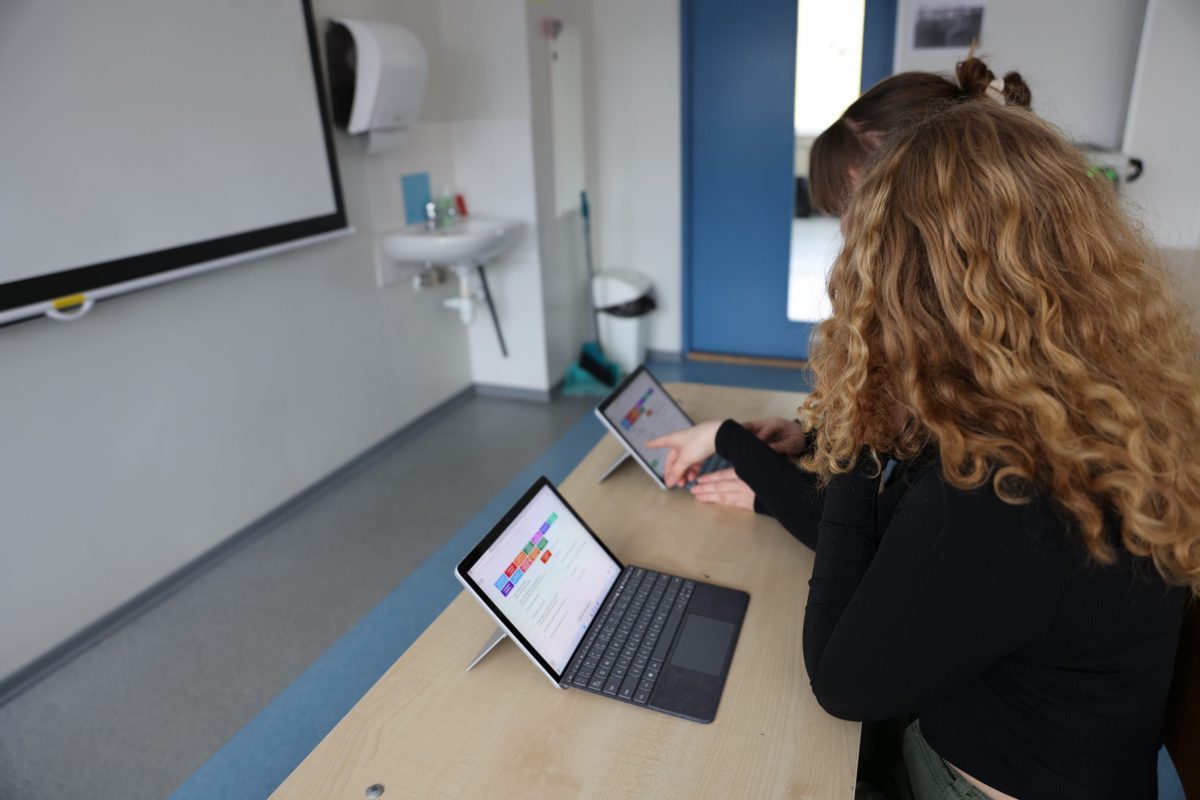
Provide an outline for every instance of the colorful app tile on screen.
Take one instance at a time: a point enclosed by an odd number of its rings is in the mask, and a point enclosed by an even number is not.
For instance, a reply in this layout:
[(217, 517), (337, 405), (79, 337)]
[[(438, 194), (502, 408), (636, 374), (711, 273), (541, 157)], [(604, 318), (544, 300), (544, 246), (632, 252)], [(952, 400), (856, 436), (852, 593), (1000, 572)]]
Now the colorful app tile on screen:
[(631, 428), (643, 414), (647, 414), (651, 413), (645, 407), (646, 401), (651, 397), (654, 392), (654, 388), (652, 387), (646, 390), (646, 391), (620, 421), (621, 427), (627, 430)]

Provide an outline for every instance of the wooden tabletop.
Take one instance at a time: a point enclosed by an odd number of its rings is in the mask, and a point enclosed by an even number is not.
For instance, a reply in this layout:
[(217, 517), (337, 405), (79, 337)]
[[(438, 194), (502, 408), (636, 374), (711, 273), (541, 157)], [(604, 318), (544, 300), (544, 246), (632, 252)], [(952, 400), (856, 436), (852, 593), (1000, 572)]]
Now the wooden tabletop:
[[(490, 798), (852, 798), (860, 725), (831, 718), (817, 706), (801, 661), (801, 626), (814, 555), (771, 519), (750, 512), (702, 505), (682, 491), (662, 492), (631, 462), (600, 485), (595, 481), (621, 451), (611, 436), (604, 438), (559, 487), (567, 499), (622, 561), (745, 590), (752, 596), (715, 721), (705, 726), (581, 691), (555, 689), (515, 646), (504, 641), (469, 673), (465, 669), (495, 626), (473, 597), (462, 592), (273, 794), (273, 798), (361, 800), (371, 785), (383, 785), (382, 799), (459, 797)], [(801, 396), (797, 394), (674, 383), (668, 388), (694, 419), (792, 416)]]

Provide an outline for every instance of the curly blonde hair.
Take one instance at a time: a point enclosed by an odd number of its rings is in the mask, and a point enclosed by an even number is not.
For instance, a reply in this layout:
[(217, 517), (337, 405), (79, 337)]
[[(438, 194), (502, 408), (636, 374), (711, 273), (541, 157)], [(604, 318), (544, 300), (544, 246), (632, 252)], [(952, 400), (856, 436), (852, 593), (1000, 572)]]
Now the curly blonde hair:
[(1197, 342), (1187, 311), (1177, 302), (1166, 273), (1122, 212), (1111, 184), (1089, 176), (1086, 161), (1051, 126), (1021, 108), (980, 100), (958, 103), (923, 120), (880, 148), (845, 210), (845, 243), (828, 279), (834, 314), (821, 324), (810, 362), (816, 386), (800, 408), (801, 419), (815, 434), (815, 448), (800, 463), (826, 480), (882, 453), (910, 459), (929, 444), (938, 447), (945, 480), (967, 490), (989, 481), (1005, 502), (1024, 503), (1040, 493), (1057, 501), (1097, 562), (1112, 563), (1116, 540), (1106, 533), (1106, 520), (1119, 521), (1120, 541), (1132, 554), (1151, 557), (1165, 579), (1200, 592), (1200, 371)]

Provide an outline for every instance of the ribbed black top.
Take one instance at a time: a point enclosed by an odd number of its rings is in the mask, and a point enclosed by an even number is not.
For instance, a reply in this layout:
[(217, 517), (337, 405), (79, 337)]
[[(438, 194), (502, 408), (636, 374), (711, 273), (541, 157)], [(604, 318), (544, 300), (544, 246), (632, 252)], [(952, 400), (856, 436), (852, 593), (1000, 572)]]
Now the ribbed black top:
[(861, 474), (837, 476), (820, 492), (812, 475), (800, 471), (735, 422), (726, 421), (717, 435), (717, 448), (756, 493), (758, 508), (778, 518), (793, 535), (817, 551), (803, 629), (804, 660), (816, 699), (833, 716), (867, 722), (917, 713), (925, 739), (945, 760), (988, 785), (1024, 800), (1088, 798), (1151, 800), (1157, 796), (1156, 762), (1186, 590), (1167, 587), (1149, 562), (1122, 549), (1114, 566), (1092, 562), (1051, 500), (1006, 504), (988, 487), (966, 492), (945, 483), (936, 457), (902, 464), (880, 493), (878, 480)]

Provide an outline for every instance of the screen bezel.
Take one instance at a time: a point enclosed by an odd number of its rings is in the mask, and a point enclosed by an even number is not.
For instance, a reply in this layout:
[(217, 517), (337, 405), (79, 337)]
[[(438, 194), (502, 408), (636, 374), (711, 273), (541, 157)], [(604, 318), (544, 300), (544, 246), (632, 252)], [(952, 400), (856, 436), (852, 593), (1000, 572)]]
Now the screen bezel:
[[(471, 568), (508, 528), (531, 501), (542, 489), (548, 487), (567, 511), (593, 539), (617, 566), (619, 575), (625, 565), (619, 560), (568, 502), (549, 479), (544, 475), (539, 478), (493, 527), (489, 532), (455, 567), (455, 576), (484, 606), (520, 648), (557, 684), (561, 684), (563, 671), (556, 671), (542, 655), (529, 642), (469, 574)], [(615, 581), (602, 600), (601, 605), (619, 582)], [(573, 650), (565, 663), (569, 664), (575, 654)]]
[(644, 365), (639, 365), (596, 407), (595, 412), (606, 428), (616, 436), (626, 450), (658, 484), (662, 489), (669, 489), (665, 481), (665, 476), (657, 473), (641, 455), (631, 441), (625, 436), (624, 432), (607, 417), (605, 412), (620, 394), (624, 392), (639, 375), (645, 374), (690, 425), (696, 424), (662, 384)]

